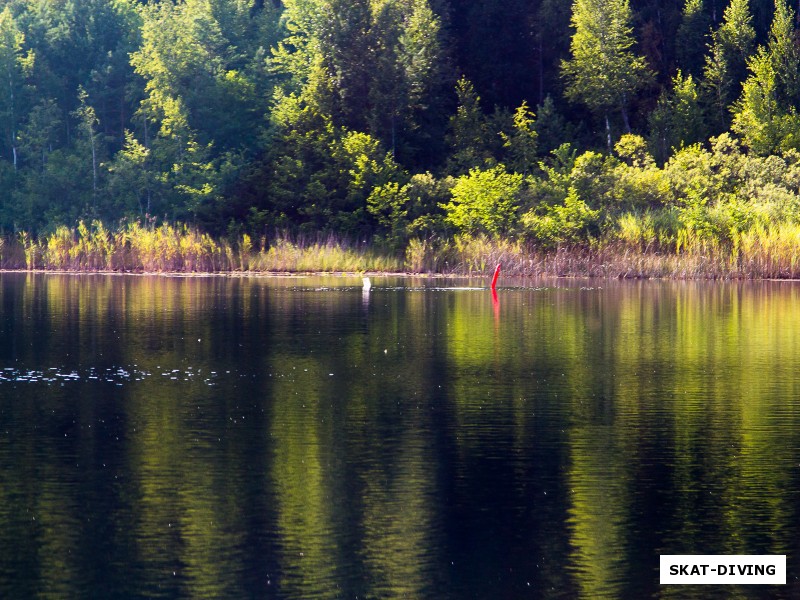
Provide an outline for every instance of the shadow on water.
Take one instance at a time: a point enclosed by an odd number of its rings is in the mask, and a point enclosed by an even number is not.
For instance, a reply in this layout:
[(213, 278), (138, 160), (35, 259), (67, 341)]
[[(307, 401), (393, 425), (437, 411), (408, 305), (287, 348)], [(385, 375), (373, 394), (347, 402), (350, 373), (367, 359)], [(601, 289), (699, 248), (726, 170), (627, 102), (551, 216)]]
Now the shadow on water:
[[(1, 274), (0, 293), (0, 597), (437, 598), (787, 598), (799, 595), (800, 463), (800, 286), (786, 283), (728, 284), (629, 282), (504, 281), (494, 296), (485, 281), (372, 278), (367, 292), (359, 278), (182, 278)], [(658, 582), (659, 554), (788, 554), (788, 585), (781, 587), (661, 587)]]

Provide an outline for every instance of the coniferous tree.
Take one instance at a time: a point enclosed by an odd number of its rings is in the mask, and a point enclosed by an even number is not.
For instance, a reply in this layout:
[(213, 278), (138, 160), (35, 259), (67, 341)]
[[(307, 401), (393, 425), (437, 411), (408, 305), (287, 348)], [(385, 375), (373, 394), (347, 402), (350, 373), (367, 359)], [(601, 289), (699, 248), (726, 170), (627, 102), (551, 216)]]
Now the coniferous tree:
[(761, 51), (750, 60), (751, 75), (744, 84), (741, 97), (733, 107), (734, 115), (731, 129), (742, 136), (745, 144), (756, 154), (767, 154), (779, 150), (782, 141), (788, 132), (786, 128), (789, 124), (786, 113), (782, 111), (778, 101), (779, 82), (777, 74), (768, 53)]
[[(533, 0), (471, 2), (467, 0), (193, 0), (162, 1), (116, 0), (47, 1), (9, 0), (0, 8), (0, 229), (37, 229), (80, 218), (157, 215), (193, 221), (222, 230), (229, 219), (242, 220), (251, 208), (261, 224), (381, 235), (399, 245), (410, 230), (408, 222), (440, 212), (454, 178), (434, 179), (428, 172), (459, 177), (499, 168), (525, 176), (528, 195), (556, 156), (579, 156), (595, 142), (581, 128), (591, 112), (612, 143), (611, 127), (627, 131), (647, 120), (652, 153), (677, 173), (671, 155), (691, 156), (688, 146), (730, 129), (750, 154), (767, 155), (800, 147), (800, 56), (793, 1), (735, 0)], [(656, 67), (662, 89), (648, 86)], [(567, 111), (559, 97), (581, 104)], [(454, 94), (455, 72), (465, 73)], [(441, 221), (425, 230), (442, 232)]]
[(126, 131), (125, 138), (125, 143), (122, 149), (116, 153), (114, 159), (108, 167), (108, 181), (107, 190), (113, 202), (114, 207), (119, 214), (134, 215), (141, 219), (148, 218), (151, 214), (152, 193), (154, 181), (150, 161), (151, 151), (138, 141), (130, 131)]
[(712, 35), (712, 39), (706, 59), (703, 86), (705, 90), (708, 104), (716, 125), (716, 132), (723, 132), (729, 125), (728, 108), (738, 95), (741, 85), (747, 74), (747, 61), (751, 54), (755, 37), (755, 32), (748, 6), (748, 0), (732, 0), (725, 10), (722, 24)]
[(661, 163), (666, 162), (672, 151), (703, 140), (707, 133), (703, 111), (700, 101), (699, 87), (691, 75), (684, 76), (680, 70), (672, 80), (672, 90), (662, 92), (655, 108), (649, 116), (651, 145), (656, 159)]
[[(516, 106), (524, 99), (535, 100), (540, 94), (534, 95), (539, 83), (534, 75), (540, 62), (537, 34), (540, 24), (536, 8), (539, 3), (528, 0), (513, 0), (478, 2), (471, 0), (452, 0), (454, 26), (457, 36), (458, 65), (464, 75), (470, 79), (490, 106), (499, 105), (508, 108)], [(555, 41), (554, 30), (545, 30), (543, 43), (549, 46)]]
[(408, 152), (396, 155), (401, 162), (428, 166), (439, 161), (439, 156), (444, 153), (443, 138), (446, 121), (443, 117), (444, 99), (452, 82), (449, 62), (442, 35), (442, 19), (432, 10), (428, 0), (411, 0), (409, 15), (404, 18), (398, 41), (398, 60), (402, 70), (407, 105), (405, 123), (408, 130)]
[(458, 99), (458, 106), (455, 113), (451, 118), (448, 133), (447, 140), (451, 153), (447, 166), (448, 173), (454, 175), (461, 175), (473, 168), (489, 166), (493, 160), (491, 152), (488, 147), (490, 128), (480, 106), (480, 99), (470, 81), (463, 77), (456, 83), (456, 91)]
[(505, 164), (513, 171), (527, 175), (531, 174), (534, 167), (537, 150), (537, 133), (535, 125), (536, 116), (529, 108), (525, 101), (515, 111), (512, 122), (513, 126), (509, 132), (500, 132), (506, 156)]
[(58, 134), (62, 125), (60, 111), (55, 101), (51, 99), (45, 99), (36, 104), (29, 113), (19, 135), (21, 149), (26, 161), (31, 168), (40, 173), (44, 171), (47, 161), (47, 156), (53, 151), (58, 139)]
[(748, 63), (750, 74), (743, 86), (742, 94), (732, 108), (733, 118), (731, 129), (742, 136), (745, 144), (756, 153), (767, 154), (791, 147), (796, 147), (800, 141), (800, 119), (796, 110), (795, 101), (800, 93), (800, 52), (795, 44), (794, 25), (794, 11), (782, 0), (775, 0), (775, 11), (767, 46), (761, 46)]
[(711, 21), (704, 9), (704, 0), (686, 0), (683, 10), (681, 22), (676, 34), (676, 54), (678, 66), (683, 73), (696, 77), (700, 76), (702, 72), (706, 47), (706, 37), (709, 32)]
[(542, 104), (538, 105), (535, 112), (537, 117), (533, 127), (537, 134), (536, 141), (539, 154), (546, 155), (565, 143), (574, 142), (574, 134), (573, 127), (557, 109), (552, 96), (547, 95)]
[(82, 0), (81, 2), (39, 3), (24, 3), (25, 10), (18, 15), (28, 43), (35, 50), (37, 57), (30, 78), (34, 82), (41, 98), (50, 98), (56, 101), (62, 113), (64, 130), (62, 137), (66, 143), (72, 132), (70, 120), (65, 117), (77, 108), (78, 100), (75, 91), (82, 85), (94, 100), (103, 132), (114, 137), (118, 147), (122, 142), (123, 130), (138, 101), (140, 81), (133, 74), (128, 55), (138, 47), (141, 21), (135, 8), (140, 4), (135, 0)]
[(275, 70), (288, 78), (283, 91), (298, 93), (319, 112), (329, 115), (337, 126), (365, 132), (380, 140), (398, 156), (413, 161), (414, 152), (423, 148), (432, 138), (430, 131), (442, 130), (435, 121), (443, 122), (440, 108), (448, 78), (444, 51), (441, 44), (441, 20), (433, 13), (427, 0), (403, 0), (396, 2), (382, 2), (331, 0), (312, 0), (308, 2), (287, 0), (285, 18), (289, 35), (274, 49), (273, 62)]
[[(536, 48), (537, 64), (536, 75), (538, 79), (538, 97), (534, 100), (539, 104), (544, 104), (548, 96), (551, 98), (561, 96), (563, 89), (560, 68), (562, 58), (567, 55), (571, 38), (569, 25), (571, 12), (569, 3), (558, 0), (542, 0), (537, 11), (535, 23), (536, 29)], [(532, 102), (535, 98), (529, 98)]]
[(797, 44), (797, 38), (795, 32), (795, 11), (783, 0), (775, 0), (775, 11), (769, 34), (767, 50), (779, 83), (778, 96), (777, 101), (784, 109), (788, 109), (800, 100), (800, 49)]

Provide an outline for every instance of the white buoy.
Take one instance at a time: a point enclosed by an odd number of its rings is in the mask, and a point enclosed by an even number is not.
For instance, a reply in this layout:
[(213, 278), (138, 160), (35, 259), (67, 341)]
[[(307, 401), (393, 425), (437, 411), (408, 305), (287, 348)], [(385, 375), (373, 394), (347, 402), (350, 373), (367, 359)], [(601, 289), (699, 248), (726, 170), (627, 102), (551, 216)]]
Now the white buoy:
[(371, 288), (371, 283), (369, 278), (367, 277), (363, 277), (363, 291), (368, 292)]

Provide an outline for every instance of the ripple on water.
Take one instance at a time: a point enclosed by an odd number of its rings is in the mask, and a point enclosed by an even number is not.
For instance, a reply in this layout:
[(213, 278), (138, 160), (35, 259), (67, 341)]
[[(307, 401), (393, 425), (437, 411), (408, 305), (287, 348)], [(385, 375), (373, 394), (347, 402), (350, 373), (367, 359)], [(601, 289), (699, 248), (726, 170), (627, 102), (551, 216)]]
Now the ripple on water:
[(14, 367), (7, 367), (0, 370), (0, 385), (24, 383), (53, 385), (58, 384), (62, 385), (73, 382), (101, 382), (122, 385), (129, 382), (141, 381), (153, 377), (182, 382), (196, 381), (211, 386), (216, 385), (216, 381), (219, 375), (216, 371), (205, 372), (201, 369), (190, 367), (178, 369), (169, 369), (158, 367), (153, 371), (140, 368), (136, 365), (132, 366), (91, 367), (77, 369), (62, 367), (52, 367), (45, 369), (30, 369)]

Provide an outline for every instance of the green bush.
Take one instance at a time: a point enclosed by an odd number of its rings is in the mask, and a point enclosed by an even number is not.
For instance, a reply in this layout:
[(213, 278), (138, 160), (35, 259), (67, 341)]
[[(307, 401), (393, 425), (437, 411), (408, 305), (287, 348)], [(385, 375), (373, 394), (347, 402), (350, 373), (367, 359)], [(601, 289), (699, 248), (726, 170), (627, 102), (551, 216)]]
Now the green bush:
[(380, 226), (390, 247), (399, 248), (405, 242), (408, 225), (408, 208), (409, 200), (407, 186), (399, 186), (395, 181), (374, 188), (367, 199), (367, 210), (376, 220)]
[(441, 205), (445, 212), (445, 220), (462, 232), (470, 234), (484, 233), (495, 236), (512, 232), (518, 220), (519, 197), (523, 184), (524, 176), (514, 173), (508, 173), (502, 164), (486, 170), (474, 168), (468, 174), (457, 178), (452, 190), (452, 201)]
[(545, 214), (540, 214), (535, 210), (526, 213), (522, 218), (524, 228), (529, 237), (545, 246), (554, 246), (565, 243), (577, 243), (586, 240), (590, 233), (599, 225), (600, 211), (591, 209), (578, 195), (577, 191), (573, 186), (569, 192), (563, 204), (541, 208)]

